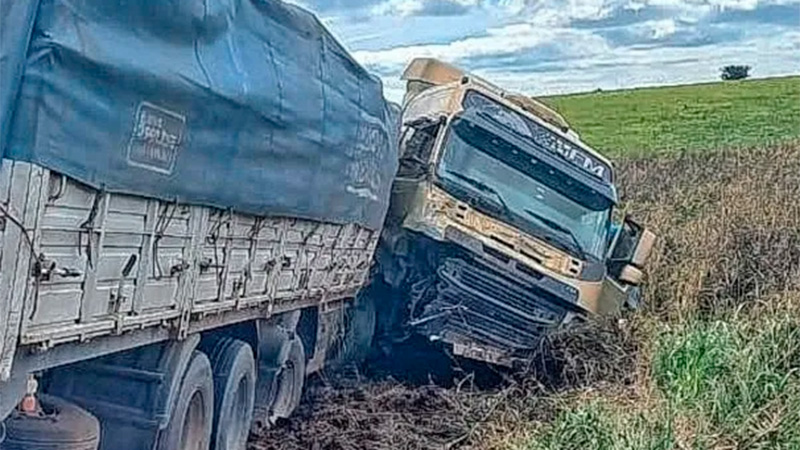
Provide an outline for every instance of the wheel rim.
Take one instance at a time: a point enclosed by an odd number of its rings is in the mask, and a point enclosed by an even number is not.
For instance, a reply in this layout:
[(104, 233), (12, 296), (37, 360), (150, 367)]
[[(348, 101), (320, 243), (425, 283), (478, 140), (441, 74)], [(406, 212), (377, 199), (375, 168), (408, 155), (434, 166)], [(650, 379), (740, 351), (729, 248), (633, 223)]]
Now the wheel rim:
[(186, 414), (184, 418), (181, 437), (181, 450), (205, 450), (204, 439), (206, 422), (205, 413), (205, 401), (201, 392), (198, 391), (193, 394), (188, 406)]
[(251, 389), (250, 382), (247, 377), (242, 377), (237, 385), (234, 395), (234, 403), (233, 401), (227, 415), (232, 419), (227, 428), (225, 439), (226, 449), (235, 449), (244, 448), (247, 438), (247, 431), (249, 427), (248, 419), (249, 393)]

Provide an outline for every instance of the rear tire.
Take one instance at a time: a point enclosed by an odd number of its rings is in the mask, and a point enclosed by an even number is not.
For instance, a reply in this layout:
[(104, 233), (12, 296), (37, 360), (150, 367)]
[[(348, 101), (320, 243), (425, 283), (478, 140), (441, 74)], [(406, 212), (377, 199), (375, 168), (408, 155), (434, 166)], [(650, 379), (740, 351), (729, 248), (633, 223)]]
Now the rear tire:
[(370, 354), (377, 324), (377, 316), (375, 302), (369, 295), (358, 296), (354, 301), (345, 311), (344, 330), (340, 347), (332, 362), (332, 367), (339, 367), (350, 364), (359, 365), (365, 361)]
[(38, 397), (45, 415), (39, 417), (32, 417), (13, 412), (5, 422), (6, 428), (6, 439), (0, 445), (0, 449), (5, 450), (96, 450), (99, 444), (100, 432), (99, 421), (93, 415), (73, 404), (59, 398), (43, 394)]
[(306, 367), (305, 352), (303, 344), (300, 338), (296, 336), (285, 340), (278, 355), (274, 358), (262, 358), (262, 362), (259, 367), (256, 395), (256, 403), (253, 420), (252, 433), (259, 434), (271, 427), (280, 419), (288, 418), (296, 409), (300, 403), (304, 386)]
[(279, 419), (287, 418), (296, 410), (300, 403), (304, 386), (306, 366), (304, 346), (299, 338), (294, 338), (291, 342), (288, 357), (278, 372), (275, 382), (276, 392), (275, 400), (272, 407), (270, 420), (274, 424)]
[(203, 346), (210, 359), (214, 376), (214, 422), (211, 438), (212, 448), (216, 450), (245, 450), (253, 414), (256, 376), (254, 359), (252, 350), (246, 342), (232, 338), (224, 337), (212, 341)]
[(210, 450), (210, 445), (214, 411), (214, 385), (211, 365), (207, 356), (199, 351), (195, 351), (192, 356), (184, 375), (181, 384), (167, 427), (161, 431), (156, 446), (156, 450)]

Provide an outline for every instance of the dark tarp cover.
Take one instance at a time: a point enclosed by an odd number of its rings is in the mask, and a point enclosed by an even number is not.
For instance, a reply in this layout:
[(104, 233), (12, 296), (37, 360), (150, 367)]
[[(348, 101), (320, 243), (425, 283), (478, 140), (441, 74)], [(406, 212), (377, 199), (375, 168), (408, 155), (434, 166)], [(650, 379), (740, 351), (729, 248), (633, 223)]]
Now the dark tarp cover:
[(275, 0), (22, 0), (0, 2), (0, 147), (4, 158), (38, 163), (100, 189), (199, 204), (257, 214), (291, 216), (343, 223), (352, 222), (379, 229), (388, 206), (389, 189), (397, 166), (394, 114), (383, 97), (380, 81), (361, 68), (310, 13)]

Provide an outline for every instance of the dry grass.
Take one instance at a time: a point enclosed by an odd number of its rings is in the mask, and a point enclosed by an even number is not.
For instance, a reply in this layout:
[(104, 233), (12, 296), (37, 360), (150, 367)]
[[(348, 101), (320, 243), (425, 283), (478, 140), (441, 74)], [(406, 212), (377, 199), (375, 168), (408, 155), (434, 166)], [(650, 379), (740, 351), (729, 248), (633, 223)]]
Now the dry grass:
[(646, 290), (649, 305), (660, 316), (672, 318), (693, 316), (699, 313), (709, 313), (761, 298), (771, 293), (796, 289), (800, 284), (800, 157), (800, 144), (789, 144), (777, 147), (721, 151), (687, 156), (623, 161), (620, 165), (623, 197), (632, 213), (660, 234), (659, 247), (648, 269), (649, 280)]
[(467, 379), (455, 388), (409, 387), (390, 381), (322, 384), (311, 390), (303, 410), (288, 424), (253, 444), (253, 449), (493, 449), (538, 450), (568, 448), (617, 449), (721, 449), (800, 448), (800, 143), (780, 147), (723, 151), (677, 157), (628, 160), (618, 164), (627, 209), (659, 234), (660, 240), (648, 272), (649, 281), (645, 291), (646, 308), (631, 315), (585, 324), (550, 336), (529, 369), (495, 390), (477, 390)]

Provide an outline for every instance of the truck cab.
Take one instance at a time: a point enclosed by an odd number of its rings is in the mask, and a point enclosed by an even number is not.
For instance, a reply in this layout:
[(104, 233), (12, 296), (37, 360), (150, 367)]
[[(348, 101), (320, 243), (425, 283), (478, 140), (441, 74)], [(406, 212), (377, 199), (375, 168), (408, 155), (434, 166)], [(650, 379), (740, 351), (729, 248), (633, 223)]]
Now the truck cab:
[(401, 111), (400, 166), (392, 191), (391, 205), (379, 248), (378, 271), (394, 297), (391, 319), (402, 323), (405, 335), (420, 335), (449, 347), (455, 355), (510, 367), (530, 353), (544, 334), (574, 319), (613, 313), (636, 299), (646, 261), (656, 236), (626, 216), (617, 222), (612, 219), (619, 200), (611, 162), (585, 144), (560, 115), (533, 99), (510, 93), (444, 62), (421, 57), (412, 61), (402, 77), (408, 84)]

